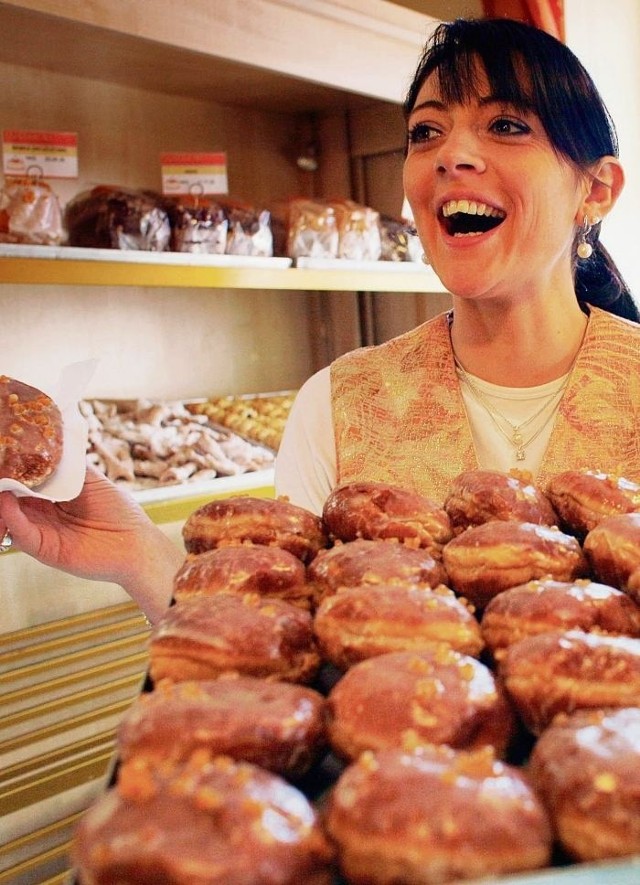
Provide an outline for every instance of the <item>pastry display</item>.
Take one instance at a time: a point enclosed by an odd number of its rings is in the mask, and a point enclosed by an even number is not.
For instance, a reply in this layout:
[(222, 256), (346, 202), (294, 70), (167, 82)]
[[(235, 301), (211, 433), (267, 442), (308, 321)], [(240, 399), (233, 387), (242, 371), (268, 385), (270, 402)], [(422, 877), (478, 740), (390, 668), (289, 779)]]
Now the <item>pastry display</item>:
[(533, 748), (528, 767), (533, 786), (546, 804), (559, 841), (565, 851), (575, 860), (592, 861), (640, 854), (640, 707), (603, 710), (579, 710), (567, 716), (558, 716), (541, 735)]
[(186, 403), (186, 408), (193, 414), (205, 415), (210, 421), (234, 431), (248, 439), (277, 451), (280, 445), (285, 426), (295, 395), (295, 391), (255, 396), (229, 396), (211, 397), (201, 402)]
[(586, 579), (566, 582), (549, 579), (539, 579), (503, 591), (489, 601), (483, 613), (481, 623), (482, 637), (495, 658), (500, 658), (506, 647), (528, 636), (549, 632), (576, 629), (587, 632), (640, 637), (640, 607), (625, 593), (610, 586)]
[(247, 495), (241, 495), (222, 499), (215, 499), (201, 506), (188, 517), (183, 527), (182, 535), (187, 552), (193, 554), (201, 553), (221, 546), (246, 542), (271, 546), (277, 546), (289, 551), (305, 562), (310, 562), (320, 549), (327, 545), (327, 538), (321, 519), (314, 514), (283, 499), (260, 498)]
[(206, 416), (191, 413), (182, 402), (167, 402), (140, 399), (116, 402), (82, 400), (79, 408), (89, 424), (87, 460), (107, 475), (112, 481), (124, 484), (133, 489), (143, 489), (186, 482), (190, 483), (208, 481), (219, 476), (235, 476), (262, 469), (272, 468), (275, 460), (273, 452), (263, 446), (248, 442), (233, 431), (212, 426)]
[(245, 676), (221, 676), (217, 680), (162, 683), (152, 691), (141, 694), (129, 709), (118, 728), (117, 744), (120, 761), (127, 763), (130, 759), (184, 761), (197, 750), (206, 749), (212, 756), (221, 755), (252, 763), (290, 778), (303, 776), (318, 758), (325, 744), (325, 698), (309, 687)]
[(309, 682), (315, 676), (320, 663), (313, 635), (311, 615), (299, 607), (280, 600), (263, 598), (255, 594), (240, 595), (222, 593), (212, 596), (198, 596), (184, 599), (170, 607), (153, 629), (149, 640), (149, 670), (152, 680), (156, 683), (164, 679), (175, 681), (213, 679), (228, 672), (294, 682)]
[(328, 696), (329, 716), (328, 734), (331, 745), (339, 756), (352, 761), (364, 750), (379, 750), (394, 747), (412, 747), (426, 743), (443, 744), (462, 749), (492, 746), (500, 757), (504, 754), (513, 736), (514, 717), (510, 705), (490, 669), (478, 660), (441, 644), (438, 648), (414, 652), (393, 652), (370, 658), (352, 666), (331, 690)]
[(555, 527), (509, 521), (492, 521), (468, 529), (448, 543), (443, 550), (443, 561), (451, 587), (481, 609), (501, 591), (538, 578), (551, 577), (562, 582), (588, 576), (588, 565), (578, 540)]
[(539, 735), (551, 722), (557, 713), (570, 713), (578, 709), (611, 707), (640, 706), (640, 638), (601, 635), (574, 630), (541, 634), (525, 638), (507, 647), (499, 669), (501, 679), (522, 721), (534, 735)]
[(467, 753), (444, 747), (425, 746), (412, 753), (392, 749), (375, 753), (365, 752), (343, 772), (330, 796), (326, 817), (327, 831), (337, 846), (339, 865), (347, 882), (386, 885), (401, 883), (421, 885), (476, 879), (532, 870), (545, 866), (551, 859), (552, 831), (545, 808), (520, 770), (495, 759), (488, 749)]
[(547, 487), (546, 492), (560, 518), (561, 524), (564, 529), (582, 538), (603, 519), (616, 514), (630, 512), (640, 509), (640, 484), (620, 476), (592, 470), (568, 470), (552, 477)]
[(30, 488), (36, 488), (46, 481), (57, 469), (63, 455), (63, 419), (59, 408), (47, 394), (34, 387), (4, 375), (0, 375), (0, 479), (10, 479), (15, 480)]
[(408, 584), (372, 584), (342, 589), (336, 594), (325, 598), (315, 613), (314, 628), (321, 655), (337, 667), (344, 670), (361, 660), (388, 652), (403, 651), (419, 652), (442, 643), (464, 654), (479, 656), (484, 644), (481, 636), (479, 623), (467, 605), (444, 585), (434, 589)]
[(445, 582), (446, 574), (440, 560), (434, 559), (429, 552), (421, 548), (414, 548), (393, 540), (358, 539), (350, 542), (336, 543), (333, 547), (321, 550), (308, 566), (307, 573), (309, 584), (313, 586), (315, 597), (319, 601), (333, 594), (340, 588), (367, 585), (404, 583), (435, 587)]
[(454, 533), (459, 534), (466, 528), (494, 520), (509, 520), (547, 525), (557, 525), (557, 516), (548, 498), (533, 483), (531, 476), (522, 472), (503, 473), (495, 470), (474, 469), (460, 473), (453, 482), (444, 503), (444, 508), (449, 516)]
[(370, 539), (396, 539), (411, 546), (427, 549), (435, 558), (439, 558), (442, 548), (453, 536), (449, 517), (441, 506), (419, 493), (402, 489), (386, 483), (360, 481), (345, 484), (333, 490), (326, 499), (323, 510), (323, 518), (328, 530), (334, 538), (343, 541), (352, 541), (359, 538)]
[[(624, 590), (628, 589), (628, 583), (632, 574), (640, 565), (640, 512), (622, 514), (605, 518), (589, 532), (584, 541), (583, 547), (593, 572), (598, 579)], [(636, 595), (636, 600), (640, 602), (640, 596)]]
[(304, 794), (277, 775), (259, 767), (222, 756), (209, 760), (205, 754), (196, 754), (188, 762), (157, 765), (138, 760), (122, 766), (117, 785), (101, 796), (82, 818), (74, 833), (72, 857), (81, 885), (122, 882), (156, 885), (161, 882), (176, 885), (264, 885), (266, 869), (271, 881), (284, 885), (332, 885), (332, 850), (320, 826), (318, 816)]
[(174, 596), (176, 600), (196, 595), (212, 595), (218, 593), (255, 593), (268, 598), (278, 598), (309, 609), (311, 605), (312, 587), (307, 583), (305, 566), (300, 559), (281, 547), (245, 543), (237, 545), (219, 547), (206, 552), (188, 556), (174, 577)]

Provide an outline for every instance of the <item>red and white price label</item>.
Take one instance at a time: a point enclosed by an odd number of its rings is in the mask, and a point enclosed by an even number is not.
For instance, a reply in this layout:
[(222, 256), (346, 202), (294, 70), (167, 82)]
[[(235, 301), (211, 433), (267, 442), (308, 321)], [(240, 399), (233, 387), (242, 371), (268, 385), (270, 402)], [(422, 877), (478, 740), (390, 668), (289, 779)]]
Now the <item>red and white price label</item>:
[(78, 133), (47, 131), (13, 130), (4, 130), (2, 136), (3, 171), (5, 176), (30, 176), (48, 178), (65, 178), (69, 179), (78, 177)]
[(167, 195), (187, 194), (204, 195), (227, 194), (228, 190), (226, 153), (222, 152), (208, 153), (209, 152), (191, 153), (179, 152), (161, 154), (162, 182), (162, 192)]

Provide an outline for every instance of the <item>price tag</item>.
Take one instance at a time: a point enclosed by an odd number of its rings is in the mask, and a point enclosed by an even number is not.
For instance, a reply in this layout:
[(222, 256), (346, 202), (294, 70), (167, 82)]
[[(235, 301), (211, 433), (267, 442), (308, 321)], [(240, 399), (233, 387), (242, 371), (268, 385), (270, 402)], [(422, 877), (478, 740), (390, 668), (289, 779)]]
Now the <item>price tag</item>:
[(3, 161), (3, 171), (6, 176), (30, 176), (46, 178), (64, 178), (69, 179), (78, 177), (78, 140), (77, 133), (45, 131), (4, 130), (2, 143)]
[(226, 194), (228, 190), (226, 153), (222, 152), (215, 153), (161, 153), (162, 177), (162, 192), (167, 195), (186, 194), (200, 194), (205, 195)]

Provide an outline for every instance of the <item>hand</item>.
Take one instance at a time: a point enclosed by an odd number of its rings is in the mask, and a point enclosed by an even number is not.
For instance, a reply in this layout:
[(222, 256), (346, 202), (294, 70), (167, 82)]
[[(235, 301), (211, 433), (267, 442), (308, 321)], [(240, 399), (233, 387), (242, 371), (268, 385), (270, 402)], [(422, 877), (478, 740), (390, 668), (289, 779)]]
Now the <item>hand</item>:
[(14, 546), (45, 564), (80, 577), (109, 581), (122, 585), (150, 617), (159, 615), (170, 601), (172, 577), (185, 556), (151, 521), (140, 506), (125, 492), (119, 489), (97, 470), (88, 465), (84, 485), (79, 495), (71, 501), (55, 503), (32, 497), (17, 497), (10, 492), (0, 492), (0, 538), (7, 529), (12, 536)]

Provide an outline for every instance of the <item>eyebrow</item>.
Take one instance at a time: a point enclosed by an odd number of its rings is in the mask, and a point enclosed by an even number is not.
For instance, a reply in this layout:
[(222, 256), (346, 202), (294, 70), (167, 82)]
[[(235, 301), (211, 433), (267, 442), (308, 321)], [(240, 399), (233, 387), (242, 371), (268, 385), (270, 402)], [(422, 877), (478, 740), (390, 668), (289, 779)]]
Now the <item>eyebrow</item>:
[[(441, 100), (435, 99), (428, 99), (415, 105), (410, 112), (410, 117), (415, 112), (430, 109), (442, 111), (446, 111), (449, 105)], [(478, 98), (478, 103), (482, 108), (491, 105), (503, 105), (520, 106), (512, 100), (498, 97), (497, 95), (490, 95)], [(532, 105), (528, 102), (522, 106), (522, 110), (533, 111)]]

